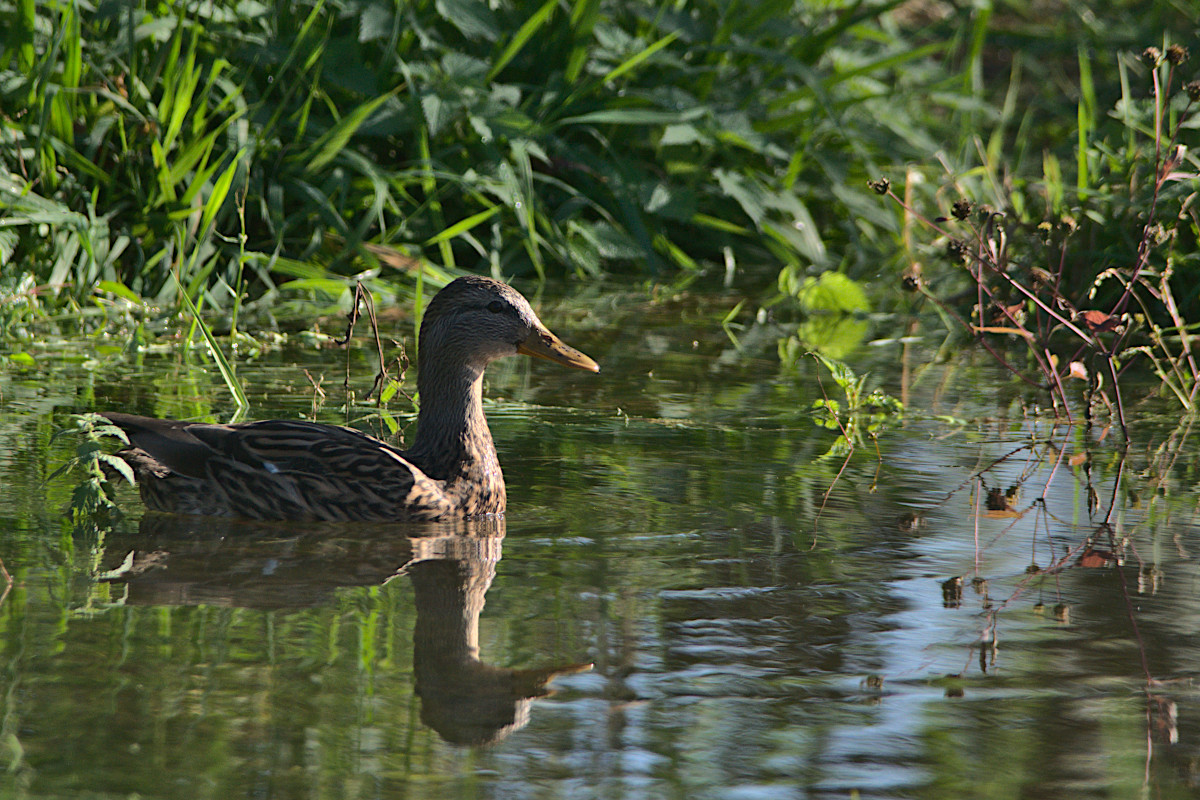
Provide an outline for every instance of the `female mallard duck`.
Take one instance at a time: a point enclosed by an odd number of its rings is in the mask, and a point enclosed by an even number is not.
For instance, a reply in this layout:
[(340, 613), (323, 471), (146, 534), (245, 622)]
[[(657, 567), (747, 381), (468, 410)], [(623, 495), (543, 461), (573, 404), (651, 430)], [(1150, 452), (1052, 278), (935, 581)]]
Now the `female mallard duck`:
[(419, 337), (418, 388), (421, 400), (414, 445), (403, 452), (365, 434), (343, 427), (300, 421), (266, 421), (229, 425), (194, 423), (149, 418), (113, 412), (101, 414), (127, 433), (131, 446), (117, 453), (135, 469), (144, 503), (157, 511), (268, 520), (429, 520), (503, 513), (507, 504), (504, 482), (482, 406), (482, 377), (487, 364), (498, 358), (525, 353), (595, 373), (599, 368), (591, 358), (563, 343), (542, 324), (524, 297), (509, 286), (489, 278), (470, 276), (454, 280), (434, 297), (426, 310)]

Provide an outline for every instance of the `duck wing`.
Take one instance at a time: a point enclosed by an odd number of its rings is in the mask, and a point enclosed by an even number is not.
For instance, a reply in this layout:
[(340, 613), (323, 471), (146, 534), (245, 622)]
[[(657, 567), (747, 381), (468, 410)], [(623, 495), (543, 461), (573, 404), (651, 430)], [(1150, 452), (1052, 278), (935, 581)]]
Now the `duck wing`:
[(377, 439), (352, 429), (303, 421), (265, 421), (231, 425), (190, 423), (109, 412), (102, 414), (128, 434), (131, 446), (119, 453), (137, 472), (143, 498), (149, 507), (163, 511), (269, 520), (379, 520), (434, 519), (449, 515), (454, 510), (441, 482), (432, 480), (394, 448)]

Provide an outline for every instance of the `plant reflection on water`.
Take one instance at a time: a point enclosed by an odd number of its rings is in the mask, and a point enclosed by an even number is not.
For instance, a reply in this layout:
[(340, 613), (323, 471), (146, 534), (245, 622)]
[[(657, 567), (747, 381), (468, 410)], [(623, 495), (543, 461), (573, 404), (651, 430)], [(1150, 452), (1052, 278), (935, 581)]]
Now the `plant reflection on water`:
[(412, 581), (416, 613), (412, 654), (416, 693), (421, 701), (421, 720), (451, 744), (477, 745), (497, 742), (529, 721), (530, 701), (553, 693), (547, 686), (556, 676), (589, 670), (591, 663), (574, 663), (527, 669), (497, 668), (479, 659), (479, 619), (501, 555), (506, 526), (503, 517), (451, 522), (401, 525), (306, 525), (298, 534), (294, 526), (150, 513), (143, 517), (135, 535), (111, 534), (105, 544), (105, 565), (111, 567), (100, 579), (124, 586), (123, 604), (151, 606), (211, 606), (281, 610), (307, 608), (329, 602), (335, 591), (343, 587), (380, 585), (404, 574)]
[[(133, 490), (112, 487), (129, 515), (60, 517), (77, 496), (67, 480), (41, 480), (82, 445), (62, 413), (44, 412), (46, 387), (81, 385), (68, 362), (51, 382), (0, 384), (8, 401), (1, 472), (16, 502), (1, 555), (15, 582), (0, 611), (6, 634), (8, 716), (0, 733), (19, 745), (8, 779), (43, 796), (78, 796), (78, 790), (185, 797), (208, 796), (363, 797), (532, 796), (732, 795), (916, 797), (946, 791), (997, 799), (1042, 786), (1040, 796), (1174, 791), (1196, 781), (1196, 592), (1195, 451), (1187, 419), (1142, 416), (1127, 448), (1115, 427), (1056, 424), (987, 359), (938, 359), (919, 343), (893, 343), (838, 374), (816, 359), (723, 358), (728, 340), (657, 352), (647, 341), (690, 342), (695, 336), (670, 308), (621, 323), (636, 333), (610, 349), (583, 338), (612, 368), (598, 395), (586, 381), (547, 385), (534, 373), (497, 370), (488, 394), (513, 501), (506, 519), (461, 526), (320, 526), (254, 525), (143, 514)], [(185, 386), (188, 397), (212, 394), (173, 358), (147, 359), (142, 383), (113, 373), (84, 401), (56, 400), (57, 408), (119, 407), (137, 413), (222, 420), (219, 406), (190, 407), (159, 388)], [(309, 396), (284, 390), (318, 354), (284, 354), (244, 366), (247, 383), (272, 402), (254, 415), (297, 418), (309, 412)], [(743, 348), (778, 349), (775, 329), (740, 331)], [(587, 659), (594, 672), (557, 678), (555, 699), (534, 705), (550, 679)], [(889, 413), (876, 388), (904, 401), (904, 415)], [(479, 749), (447, 743), (499, 742)], [(322, 421), (348, 421), (326, 408)]]
[[(1106, 450), (1078, 447), (1078, 425), (1053, 426), (1049, 433), (976, 465), (964, 481), (947, 492), (937, 506), (949, 506), (955, 496), (968, 489), (974, 535), (974, 568), (969, 574), (949, 576), (940, 582), (944, 609), (963, 609), (965, 585), (971, 588), (981, 625), (977, 639), (971, 646), (981, 673), (995, 672), (999, 662), (1001, 617), (1021, 599), (1036, 593), (1033, 610), (1062, 626), (1071, 625), (1071, 604), (1063, 594), (1060, 577), (1069, 570), (1102, 570), (1114, 573), (1130, 634), (1137, 647), (1137, 666), (1143, 674), (1146, 709), (1147, 764), (1153, 753), (1153, 743), (1174, 744), (1179, 740), (1176, 701), (1163, 693), (1173, 684), (1190, 688), (1190, 681), (1162, 680), (1154, 675), (1138, 622), (1140, 603), (1163, 590), (1164, 570), (1141, 554), (1136, 541), (1153, 540), (1172, 528), (1167, 484), (1192, 427), (1186, 418), (1162, 443), (1152, 448), (1144, 466), (1133, 476), (1126, 463), (1131, 456), (1125, 449)], [(1005, 538), (1028, 533), (1031, 561), (1020, 576), (988, 578), (986, 566), (992, 553), (1012, 553), (1019, 549)], [(1086, 505), (1087, 522), (1061, 517), (1054, 501), (1081, 495)], [(925, 525), (924, 515), (907, 515), (897, 524), (904, 530)], [(1178, 531), (1170, 534), (1179, 557), (1189, 559)], [(1088, 429), (1085, 441), (1103, 441), (1108, 431)], [(1131, 560), (1137, 564), (1136, 583), (1131, 585), (1126, 568)], [(1084, 531), (1083, 538), (1065, 539), (1062, 530)], [(1005, 586), (1007, 596), (993, 597), (993, 584)], [(947, 678), (964, 678), (970, 671), (970, 656), (962, 671)], [(947, 697), (963, 695), (958, 684), (947, 689)], [(1102, 469), (1094, 469), (1093, 458), (1098, 454), (1105, 459)], [(1139, 530), (1139, 520), (1152, 530)]]

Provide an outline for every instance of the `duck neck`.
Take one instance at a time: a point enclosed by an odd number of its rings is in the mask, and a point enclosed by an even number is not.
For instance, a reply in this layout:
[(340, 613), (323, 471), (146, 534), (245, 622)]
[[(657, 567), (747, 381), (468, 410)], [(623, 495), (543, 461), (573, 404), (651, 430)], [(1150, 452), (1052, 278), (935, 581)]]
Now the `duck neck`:
[(414, 444), (406, 453), (407, 458), (432, 479), (450, 482), (460, 480), (487, 483), (498, 477), (500, 473), (493, 442), (482, 407), (482, 368), (467, 366), (447, 371), (443, 365), (431, 366), (421, 364), (417, 382), (421, 401)]

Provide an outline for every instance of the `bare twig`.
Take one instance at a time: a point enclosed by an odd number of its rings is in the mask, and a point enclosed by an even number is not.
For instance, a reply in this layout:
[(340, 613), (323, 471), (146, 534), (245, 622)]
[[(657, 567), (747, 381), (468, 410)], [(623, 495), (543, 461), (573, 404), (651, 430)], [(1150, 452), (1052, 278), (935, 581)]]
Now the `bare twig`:
[(1, 558), (0, 560), (0, 572), (5, 582), (5, 587), (2, 593), (0, 593), (0, 604), (1, 606), (10, 592), (14, 584), (14, 581), (11, 575), (6, 568)]
[[(352, 337), (354, 328), (361, 317), (360, 307), (365, 307), (376, 346), (379, 367), (372, 386), (364, 396), (364, 400), (369, 400), (374, 394), (377, 405), (382, 405), (382, 389), (387, 383), (389, 376), (372, 295), (359, 280), (356, 284), (353, 306), (348, 315), (349, 319), (345, 336), (340, 340), (334, 341), (343, 347), (348, 344)], [(349, 391), (350, 377), (350, 355), (347, 350), (346, 369), (344, 386)], [(405, 369), (401, 367), (401, 379)], [(405, 355), (403, 364), (408, 363)], [(397, 363), (402, 364), (398, 358)]]

